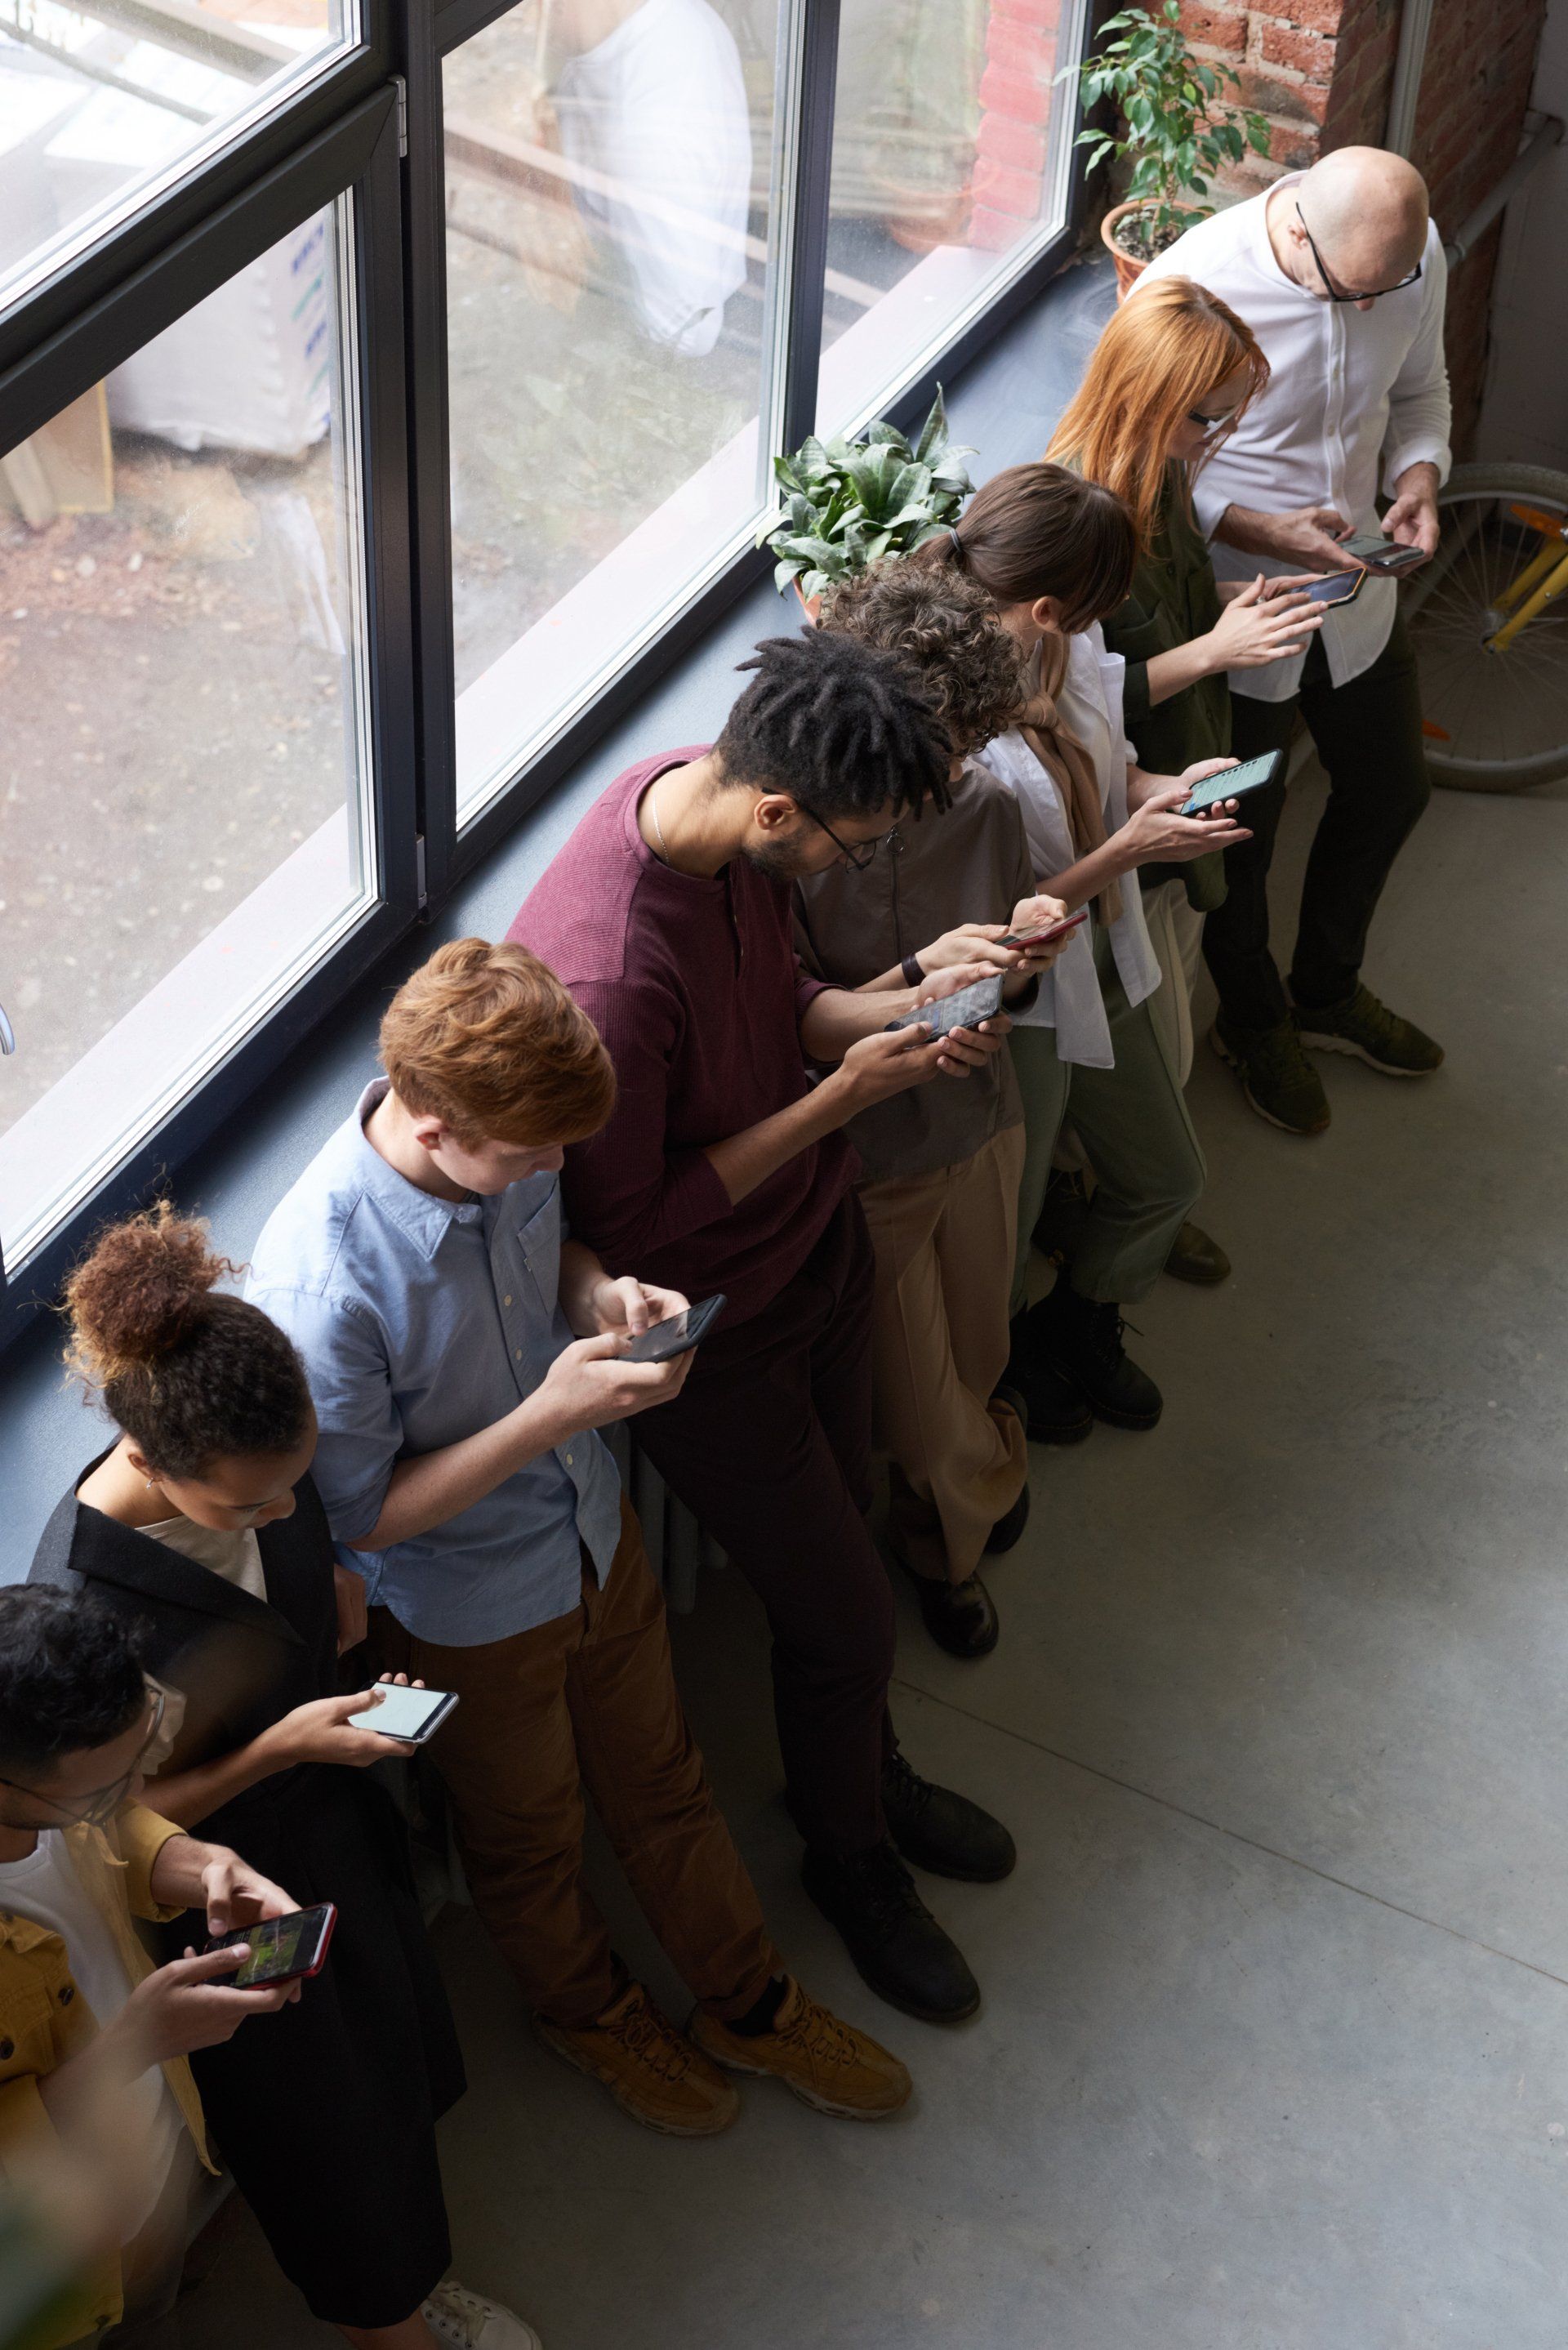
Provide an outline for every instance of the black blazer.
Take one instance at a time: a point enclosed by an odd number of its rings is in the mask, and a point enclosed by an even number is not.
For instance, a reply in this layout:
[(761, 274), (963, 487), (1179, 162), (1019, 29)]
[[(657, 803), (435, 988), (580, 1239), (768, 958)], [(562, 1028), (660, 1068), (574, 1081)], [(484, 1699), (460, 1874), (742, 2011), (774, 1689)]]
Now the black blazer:
[(320, 1498), (308, 1474), (296, 1488), (295, 1513), (257, 1530), (268, 1598), (264, 1602), (150, 1536), (119, 1523), (68, 1492), (52, 1514), (36, 1553), (27, 1580), (88, 1595), (131, 1630), (147, 1671), (187, 1691), (187, 1712), (168, 1770), (190, 1768), (244, 1745), (296, 1706), (337, 1693), (337, 1629), (333, 1544)]

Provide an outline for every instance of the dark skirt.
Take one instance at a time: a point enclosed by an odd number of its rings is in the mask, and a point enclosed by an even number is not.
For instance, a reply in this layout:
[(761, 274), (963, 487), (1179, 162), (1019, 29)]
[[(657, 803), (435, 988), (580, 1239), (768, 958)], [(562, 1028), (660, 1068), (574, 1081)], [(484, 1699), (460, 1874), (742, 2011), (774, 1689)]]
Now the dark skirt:
[[(230, 1846), (305, 1906), (332, 1900), (340, 1913), (322, 1973), (302, 1985), (299, 2002), (244, 2023), (230, 2041), (190, 2058), (215, 2149), (252, 2209), (278, 2263), (321, 2321), (366, 2328), (391, 2326), (410, 2316), (445, 2272), (452, 2258), (433, 2126), (466, 2085), (455, 2028), (415, 1898), (403, 1825), (388, 1794), (365, 1773), (313, 1765), (262, 1785), (200, 1825), (199, 1835)], [(164, 1929), (166, 1957), (181, 1955), (197, 1922), (183, 1917)]]

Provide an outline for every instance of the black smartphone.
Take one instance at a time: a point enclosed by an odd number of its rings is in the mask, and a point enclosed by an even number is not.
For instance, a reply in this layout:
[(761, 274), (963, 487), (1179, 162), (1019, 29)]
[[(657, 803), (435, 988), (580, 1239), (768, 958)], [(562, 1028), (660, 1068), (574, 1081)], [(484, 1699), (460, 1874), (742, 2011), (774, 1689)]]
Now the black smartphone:
[(1189, 816), (1219, 803), (1240, 797), (1270, 785), (1283, 768), (1284, 754), (1277, 750), (1210, 776), (1198, 785), (1178, 813)]
[(1373, 570), (1386, 573), (1397, 573), (1426, 560), (1421, 550), (1390, 539), (1380, 533), (1366, 532), (1354, 534), (1339, 542), (1345, 552)]
[(263, 1987), (284, 1981), (314, 1977), (322, 1968), (337, 1917), (337, 1905), (326, 1903), (226, 1932), (207, 1941), (208, 1950), (247, 1943), (250, 1954), (233, 1977), (223, 1979), (231, 1987), (242, 1989)]
[(659, 1364), (695, 1348), (723, 1309), (728, 1298), (720, 1293), (660, 1321), (633, 1337), (619, 1360)]
[(1368, 575), (1365, 568), (1325, 575), (1308, 585), (1292, 589), (1289, 593), (1305, 595), (1311, 601), (1329, 607), (1348, 603), (1358, 595)]
[(961, 1027), (973, 1028), (1001, 1010), (1004, 974), (998, 973), (974, 983), (937, 1002), (920, 1005), (887, 1024), (888, 1031), (895, 1031), (919, 1024), (929, 1024), (933, 1040)]
[(1022, 949), (1052, 942), (1066, 935), (1088, 920), (1088, 909), (1083, 909), (1056, 923), (1038, 931), (1024, 933), (1008, 933), (996, 943), (1010, 949)]
[(348, 1717), (348, 1725), (415, 1744), (426, 1743), (460, 1702), (456, 1693), (382, 1683), (378, 1704)]

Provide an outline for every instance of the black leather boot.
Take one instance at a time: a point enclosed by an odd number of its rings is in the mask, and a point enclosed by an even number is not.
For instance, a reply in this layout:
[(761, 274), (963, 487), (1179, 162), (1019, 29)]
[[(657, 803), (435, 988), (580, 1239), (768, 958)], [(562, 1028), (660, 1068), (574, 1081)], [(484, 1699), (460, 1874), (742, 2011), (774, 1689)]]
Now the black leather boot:
[(920, 1899), (909, 1871), (891, 1843), (884, 1842), (867, 1853), (846, 1856), (807, 1848), (801, 1874), (805, 1891), (841, 1935), (857, 1971), (876, 1993), (904, 2012), (932, 2022), (958, 2022), (973, 2014), (980, 2005), (980, 1988), (961, 1952)]
[(989, 1654), (996, 1648), (1000, 1633), (999, 1617), (988, 1589), (977, 1574), (958, 1584), (924, 1576), (906, 1565), (904, 1571), (918, 1595), (926, 1627), (937, 1644), (950, 1654), (963, 1659), (975, 1659)]
[(1093, 1431), (1093, 1415), (1075, 1388), (1048, 1361), (1041, 1343), (1038, 1318), (1044, 1307), (1038, 1305), (1014, 1316), (1010, 1326), (1011, 1352), (1005, 1378), (1007, 1387), (1022, 1395), (1025, 1409), (1025, 1430), (1031, 1441), (1062, 1445), (1080, 1442)]
[(1158, 1424), (1164, 1404), (1158, 1387), (1127, 1355), (1122, 1343), (1123, 1320), (1116, 1304), (1085, 1299), (1064, 1275), (1045, 1300), (1034, 1309), (1042, 1349), (1050, 1365), (1099, 1419), (1126, 1429), (1147, 1430)]
[(881, 1783), (882, 1804), (889, 1835), (904, 1858), (929, 1872), (966, 1882), (993, 1882), (1009, 1876), (1016, 1864), (1016, 1849), (1012, 1835), (999, 1821), (968, 1798), (920, 1777), (900, 1752), (884, 1763)]

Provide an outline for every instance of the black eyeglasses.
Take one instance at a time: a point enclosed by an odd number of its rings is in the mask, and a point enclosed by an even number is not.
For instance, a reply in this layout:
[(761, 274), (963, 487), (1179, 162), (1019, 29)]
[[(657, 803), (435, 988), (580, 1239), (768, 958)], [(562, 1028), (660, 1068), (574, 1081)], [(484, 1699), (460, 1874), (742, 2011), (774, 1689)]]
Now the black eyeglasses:
[(1352, 304), (1376, 300), (1413, 285), (1422, 277), (1423, 264), (1418, 262), (1414, 270), (1393, 286), (1361, 293), (1344, 291), (1337, 289), (1300, 211), (1299, 203), (1295, 206), (1298, 220), (1331, 303)]
[(0, 1786), (22, 1794), (60, 1815), (61, 1826), (82, 1825), (99, 1827), (105, 1825), (120, 1807), (162, 1725), (166, 1705), (165, 1693), (160, 1689), (149, 1688), (153, 1708), (150, 1723), (132, 1766), (118, 1779), (103, 1788), (89, 1791), (78, 1806), (69, 1806), (44, 1794), (35, 1787), (0, 1778)]
[(802, 811), (824, 831), (853, 869), (861, 872), (869, 869), (880, 847), (892, 837), (892, 830), (867, 843), (853, 846), (843, 842), (830, 826), (812, 810), (806, 808)]
[(1234, 424), (1236, 411), (1232, 411), (1219, 417), (1209, 417), (1198, 411), (1187, 411), (1186, 421), (1199, 428), (1205, 442), (1217, 438)]

